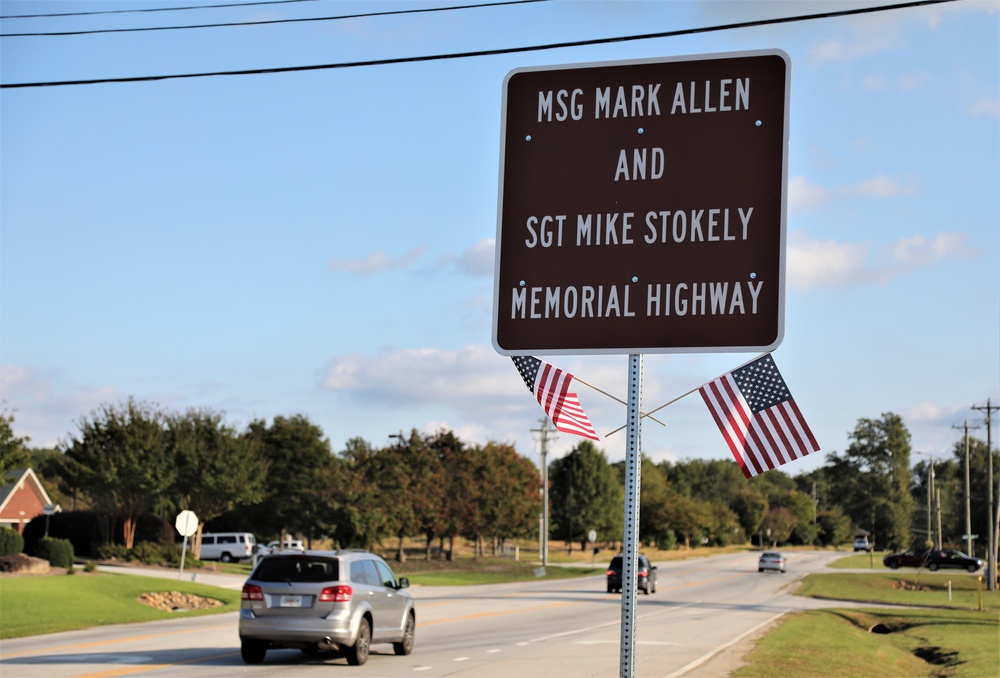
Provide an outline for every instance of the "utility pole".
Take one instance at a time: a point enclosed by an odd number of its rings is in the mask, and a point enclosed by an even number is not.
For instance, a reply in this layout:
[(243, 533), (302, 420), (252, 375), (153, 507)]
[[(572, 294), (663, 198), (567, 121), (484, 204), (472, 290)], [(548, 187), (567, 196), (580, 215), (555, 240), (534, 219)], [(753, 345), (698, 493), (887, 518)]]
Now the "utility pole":
[(972, 406), (973, 410), (986, 412), (988, 473), (988, 511), (987, 515), (988, 529), (987, 585), (990, 592), (997, 589), (997, 526), (994, 521), (993, 464), (993, 451), (991, 437), (991, 417), (993, 411), (1000, 410), (1000, 406), (992, 406), (990, 398), (985, 406)]
[(540, 554), (543, 567), (547, 567), (548, 561), (549, 519), (549, 497), (547, 455), (547, 449), (549, 434), (553, 431), (549, 427), (550, 422), (548, 416), (540, 420), (541, 425), (540, 429), (531, 429), (531, 432), (540, 434), (540, 448), (542, 472), (542, 495), (543, 499), (542, 524), (540, 539)]

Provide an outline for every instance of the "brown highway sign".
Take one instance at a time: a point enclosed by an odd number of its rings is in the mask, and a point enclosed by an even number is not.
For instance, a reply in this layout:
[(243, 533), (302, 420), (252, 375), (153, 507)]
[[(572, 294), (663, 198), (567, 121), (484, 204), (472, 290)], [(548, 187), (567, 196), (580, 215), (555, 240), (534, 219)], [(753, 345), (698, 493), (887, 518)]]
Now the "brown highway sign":
[(789, 87), (791, 62), (783, 51), (767, 50), (674, 58), (516, 69), (504, 80), (492, 344), (502, 354), (745, 352), (774, 350), (783, 336)]

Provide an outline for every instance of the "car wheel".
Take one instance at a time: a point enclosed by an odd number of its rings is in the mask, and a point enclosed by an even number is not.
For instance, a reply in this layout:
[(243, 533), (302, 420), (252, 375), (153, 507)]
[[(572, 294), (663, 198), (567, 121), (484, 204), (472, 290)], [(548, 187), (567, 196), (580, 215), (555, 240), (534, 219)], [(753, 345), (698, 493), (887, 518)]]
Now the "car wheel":
[(232, 558), (230, 554), (228, 553), (223, 553), (221, 556), (220, 560), (225, 563), (229, 563), (232, 562)]
[(650, 594), (651, 593), (655, 593), (656, 591), (656, 583), (654, 582), (651, 586)]
[(975, 564), (971, 564), (967, 566), (967, 568), (968, 572), (972, 573), (977, 572), (978, 568)]
[(759, 568), (758, 571), (760, 573), (761, 573), (765, 570), (763, 568)]
[(889, 563), (889, 567), (894, 570), (899, 569), (900, 566), (898, 562), (894, 561)]
[(393, 643), (393, 650), (396, 655), (408, 655), (412, 652), (415, 636), (415, 620), (412, 612), (408, 615), (402, 641)]
[(263, 663), (267, 649), (267, 645), (264, 641), (254, 640), (242, 640), (241, 645), (241, 656), (245, 664), (259, 664)]
[(609, 593), (609, 594), (614, 592), (614, 587), (613, 587), (609, 585), (607, 587), (607, 593)]
[(929, 563), (927, 567), (928, 570), (933, 572), (938, 570), (938, 564), (936, 563)]
[(348, 663), (351, 665), (357, 666), (365, 664), (368, 658), (371, 640), (371, 631), (370, 624), (367, 618), (362, 618), (357, 639), (354, 645), (347, 649), (346, 656)]

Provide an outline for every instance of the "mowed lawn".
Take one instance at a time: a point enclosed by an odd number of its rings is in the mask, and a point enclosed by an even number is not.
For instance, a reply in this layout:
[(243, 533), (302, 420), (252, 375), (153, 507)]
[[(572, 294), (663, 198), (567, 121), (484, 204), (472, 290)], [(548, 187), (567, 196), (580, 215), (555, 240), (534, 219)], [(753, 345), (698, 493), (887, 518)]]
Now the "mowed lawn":
[[(109, 624), (141, 622), (177, 617), (233, 611), (239, 608), (241, 592), (196, 583), (146, 577), (100, 573), (80, 573), (70, 575), (4, 577), (0, 582), (0, 639), (36, 635)], [(172, 591), (193, 594), (222, 601), (223, 606), (210, 609), (179, 612), (165, 612), (139, 602), (138, 597), (145, 593)]]
[(897, 605), (891, 608), (837, 609), (814, 610), (786, 616), (756, 644), (756, 648), (745, 658), (750, 663), (732, 674), (740, 678), (818, 676), (831, 677), (895, 676), (920, 677), (1000, 677), (1000, 593), (982, 591), (982, 608), (980, 612), (980, 578), (967, 574), (891, 573), (887, 571), (869, 574), (809, 574), (798, 591), (799, 595)]

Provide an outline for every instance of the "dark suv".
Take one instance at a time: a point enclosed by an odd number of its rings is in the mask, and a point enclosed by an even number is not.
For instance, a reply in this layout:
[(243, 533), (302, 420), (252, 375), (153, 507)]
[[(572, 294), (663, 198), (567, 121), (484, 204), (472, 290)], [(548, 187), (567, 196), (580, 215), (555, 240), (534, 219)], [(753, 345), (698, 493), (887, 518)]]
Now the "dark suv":
[[(638, 555), (637, 560), (637, 577), (636, 586), (646, 594), (655, 593), (657, 581), (657, 566), (651, 565), (645, 555)], [(623, 556), (619, 555), (613, 558), (606, 572), (607, 578), (607, 593), (621, 592), (622, 584)]]
[(343, 651), (349, 664), (360, 665), (367, 661), (371, 644), (391, 642), (396, 655), (407, 655), (412, 651), (415, 631), (415, 613), (413, 599), (403, 589), (410, 585), (406, 578), (397, 579), (383, 559), (368, 551), (334, 551), (276, 552), (261, 558), (243, 587), (239, 624), (242, 658), (247, 665), (262, 663), (269, 648), (298, 648), (309, 654), (325, 650)]

